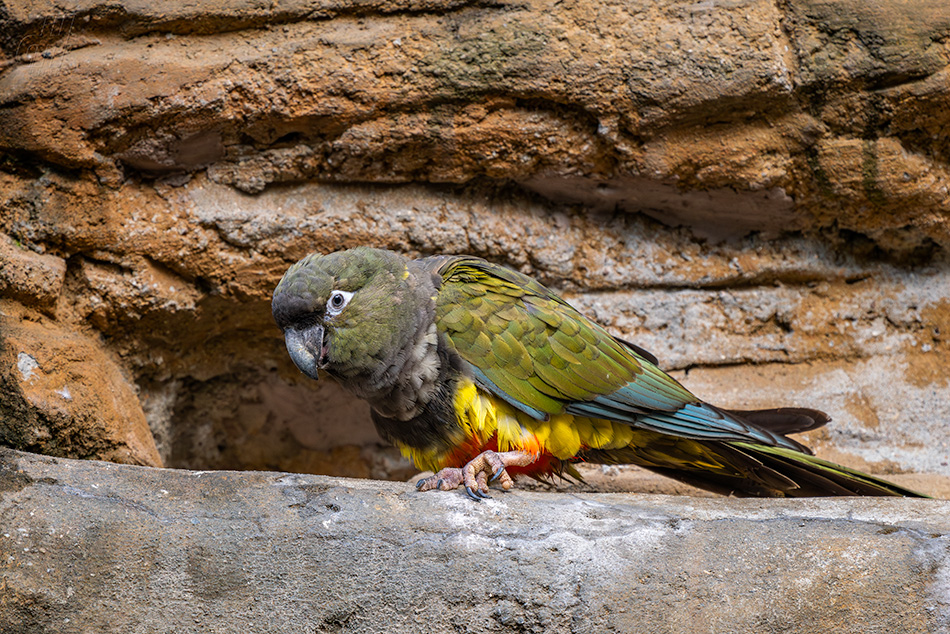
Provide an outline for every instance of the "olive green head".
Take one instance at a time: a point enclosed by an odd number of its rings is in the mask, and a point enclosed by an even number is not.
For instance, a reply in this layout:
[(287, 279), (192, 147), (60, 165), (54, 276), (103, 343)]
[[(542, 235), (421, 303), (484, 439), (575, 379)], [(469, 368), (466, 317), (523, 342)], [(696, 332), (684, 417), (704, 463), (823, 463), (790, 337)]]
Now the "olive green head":
[(318, 370), (324, 369), (340, 378), (370, 373), (402, 348), (407, 332), (416, 321), (418, 310), (407, 265), (409, 259), (393, 252), (365, 247), (325, 255), (311, 254), (290, 267), (276, 287), (272, 302), (272, 310), (276, 323), (283, 331), (288, 352), (299, 369), (312, 378), (318, 378)]

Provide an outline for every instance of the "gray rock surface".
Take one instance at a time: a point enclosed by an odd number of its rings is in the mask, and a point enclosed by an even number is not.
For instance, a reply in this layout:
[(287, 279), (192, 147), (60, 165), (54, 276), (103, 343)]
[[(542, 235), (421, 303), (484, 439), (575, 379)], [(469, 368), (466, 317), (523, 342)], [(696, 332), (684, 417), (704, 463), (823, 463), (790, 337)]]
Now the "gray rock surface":
[(477, 504), (458, 494), (419, 494), (410, 485), (264, 472), (218, 472), (169, 470), (45, 457), (0, 448), (0, 632), (500, 632), (776, 632), (891, 633), (947, 632), (950, 627), (950, 501), (894, 499), (750, 500), (611, 494), (554, 495), (517, 490)]

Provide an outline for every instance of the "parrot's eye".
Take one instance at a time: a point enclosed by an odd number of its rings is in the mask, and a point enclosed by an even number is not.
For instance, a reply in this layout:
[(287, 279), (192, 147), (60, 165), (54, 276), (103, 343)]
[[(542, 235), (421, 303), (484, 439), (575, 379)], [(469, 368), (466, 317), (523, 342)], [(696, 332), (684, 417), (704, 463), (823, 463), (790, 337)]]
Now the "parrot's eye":
[(327, 303), (327, 314), (330, 316), (338, 315), (348, 303), (352, 297), (354, 293), (336, 290), (331, 293)]

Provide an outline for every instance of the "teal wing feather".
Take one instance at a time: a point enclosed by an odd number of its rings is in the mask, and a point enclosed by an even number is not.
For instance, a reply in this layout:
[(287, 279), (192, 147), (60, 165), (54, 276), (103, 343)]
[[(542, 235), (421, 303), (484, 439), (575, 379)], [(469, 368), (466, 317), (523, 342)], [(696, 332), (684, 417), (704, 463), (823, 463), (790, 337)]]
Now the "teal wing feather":
[(435, 306), (438, 326), (467, 365), (478, 385), (539, 420), (562, 413), (612, 420), (667, 434), (705, 440), (745, 440), (802, 451), (806, 450), (798, 443), (703, 402), (658, 368), (649, 354), (613, 336), (535, 280), (517, 272), (474, 257), (444, 256), (417, 261), (442, 279)]

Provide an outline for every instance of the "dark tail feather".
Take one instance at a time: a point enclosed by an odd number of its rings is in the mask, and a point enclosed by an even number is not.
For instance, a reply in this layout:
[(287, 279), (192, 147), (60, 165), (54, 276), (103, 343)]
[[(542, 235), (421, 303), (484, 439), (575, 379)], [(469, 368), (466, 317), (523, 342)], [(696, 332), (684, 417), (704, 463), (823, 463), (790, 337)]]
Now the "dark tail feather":
[(700, 488), (727, 495), (760, 497), (886, 496), (930, 497), (885, 480), (791, 449), (751, 443), (682, 440), (682, 443), (651, 449), (649, 445), (639, 447), (632, 445), (624, 448), (604, 450), (587, 449), (579, 457), (594, 463), (611, 464), (631, 463)]
[(888, 481), (811, 455), (799, 453), (782, 448), (745, 443), (729, 443), (735, 448), (746, 454), (750, 454), (759, 462), (794, 481), (799, 487), (784, 492), (785, 496), (798, 497), (847, 495), (866, 496), (882, 496), (931, 497)]
[(778, 434), (801, 433), (819, 428), (830, 422), (831, 418), (825, 413), (815, 409), (783, 407), (771, 409), (753, 410), (725, 410), (730, 414), (763, 428)]

